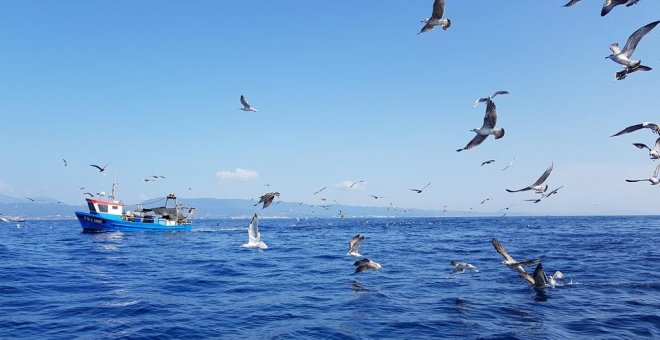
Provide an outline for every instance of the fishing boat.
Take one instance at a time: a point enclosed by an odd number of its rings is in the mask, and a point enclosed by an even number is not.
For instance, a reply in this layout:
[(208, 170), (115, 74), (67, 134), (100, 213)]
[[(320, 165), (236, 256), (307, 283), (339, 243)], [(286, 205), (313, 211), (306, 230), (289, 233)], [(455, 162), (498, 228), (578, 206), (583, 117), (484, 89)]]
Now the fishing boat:
[(175, 194), (168, 194), (165, 199), (165, 203), (162, 207), (148, 208), (139, 208), (133, 211), (125, 211), (123, 202), (116, 200), (114, 195), (116, 184), (113, 184), (113, 190), (111, 195), (105, 196), (110, 200), (106, 200), (91, 198), (85, 198), (90, 212), (84, 212), (76, 211), (75, 214), (82, 227), (84, 232), (134, 231), (188, 231), (192, 230), (192, 218), (197, 209), (194, 208), (184, 207), (179, 204)]

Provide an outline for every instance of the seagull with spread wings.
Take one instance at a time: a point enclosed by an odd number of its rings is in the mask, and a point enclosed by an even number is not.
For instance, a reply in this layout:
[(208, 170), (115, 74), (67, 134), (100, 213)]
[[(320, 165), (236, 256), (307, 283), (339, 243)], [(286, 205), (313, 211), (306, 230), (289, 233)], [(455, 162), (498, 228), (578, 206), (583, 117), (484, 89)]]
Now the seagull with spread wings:
[(500, 90), (495, 92), (491, 95), (492, 96), (486, 97), (477, 98), (474, 103), (473, 106), (474, 107), (478, 106), (478, 104), (483, 102), (492, 101), (495, 96), (509, 94), (509, 92), (504, 90)]
[(652, 177), (647, 179), (636, 179), (634, 180), (626, 179), (626, 182), (636, 182), (647, 181), (651, 183), (651, 185), (656, 185), (660, 183), (660, 178), (659, 180), (658, 176), (660, 173), (660, 163), (656, 168), (654, 172)]
[(659, 125), (655, 123), (647, 122), (643, 122), (643, 123), (630, 126), (618, 132), (611, 136), (609, 137), (614, 137), (633, 132), (641, 129), (644, 128), (650, 129), (653, 133), (660, 134), (660, 125)]
[(522, 268), (526, 266), (531, 266), (540, 263), (541, 258), (531, 259), (519, 261), (514, 260), (508, 253), (506, 249), (496, 238), (492, 238), (492, 243), (495, 249), (504, 259), (501, 263), (519, 272), (524, 272), (526, 271)]
[(429, 183), (420, 189), (408, 189), (415, 192), (419, 194), (421, 194), (425, 188), (426, 189), (429, 185), (430, 186), (431, 183), (429, 181)]
[(248, 243), (242, 245), (242, 247), (249, 248), (257, 248), (261, 250), (267, 249), (269, 247), (261, 240), (261, 236), (258, 225), (258, 219), (257, 214), (254, 214), (248, 227)]
[(617, 43), (613, 43), (609, 46), (612, 53), (606, 57), (623, 66), (624, 70), (616, 73), (614, 77), (618, 80), (622, 80), (630, 73), (637, 71), (649, 71), (652, 69), (647, 66), (641, 65), (641, 60), (632, 60), (630, 59), (642, 37), (652, 30), (660, 21), (660, 20), (648, 24), (635, 31), (628, 39), (622, 51)]
[(499, 139), (503, 137), (506, 131), (502, 128), (495, 128), (497, 120), (497, 116), (496, 107), (492, 100), (488, 100), (487, 105), (486, 112), (484, 116), (483, 123), (481, 128), (477, 128), (470, 130), (477, 134), (464, 148), (456, 150), (458, 152), (471, 149), (481, 144), (490, 135), (494, 135), (495, 139)]
[(652, 149), (648, 146), (642, 143), (633, 143), (634, 146), (640, 149), (648, 149), (649, 151), (649, 155), (652, 160), (660, 159), (660, 138), (656, 139), (656, 140), (654, 148)]
[(443, 30), (447, 30), (451, 25), (451, 21), (447, 18), (443, 19), (444, 14), (445, 10), (445, 0), (435, 0), (433, 5), (433, 9), (431, 18), (426, 18), (421, 21), (426, 24), (422, 28), (418, 34), (420, 34), (432, 30), (436, 26), (440, 26)]
[(110, 164), (106, 164), (106, 165), (102, 167), (98, 165), (94, 164), (90, 164), (90, 166), (91, 166), (98, 169), (100, 173), (103, 173), (101, 174), (106, 175), (105, 171), (106, 169), (106, 167)]
[[(601, 10), (601, 16), (605, 16), (606, 15), (616, 6), (625, 4), (627, 8), (639, 2), (641, 0), (605, 0), (605, 1)], [(573, 0), (570, 2), (574, 1), (576, 0)]]
[(521, 189), (516, 190), (506, 189), (506, 191), (511, 193), (532, 190), (536, 191), (534, 193), (543, 194), (547, 190), (548, 186), (547, 184), (543, 184), (549, 176), (553, 169), (553, 162), (539, 178), (538, 180), (531, 185)]
[(273, 201), (276, 196), (279, 197), (281, 193), (277, 192), (271, 192), (267, 193), (263, 194), (265, 195), (260, 196), (260, 201), (253, 205), (255, 206), (261, 203), (263, 203), (263, 205), (262, 209), (267, 208)]
[(248, 112), (257, 112), (258, 110), (248, 102), (244, 96), (245, 95), (241, 95), (240, 100), (241, 103), (243, 107), (242, 107), (239, 109)]
[(361, 259), (354, 262), (354, 266), (356, 266), (355, 273), (358, 273), (369, 270), (379, 270), (383, 267), (380, 264), (374, 261), (367, 258), (363, 258), (365, 259)]
[(349, 242), (349, 250), (347, 254), (349, 256), (361, 257), (362, 255), (359, 254), (359, 248), (364, 239), (364, 237), (359, 234), (356, 234)]

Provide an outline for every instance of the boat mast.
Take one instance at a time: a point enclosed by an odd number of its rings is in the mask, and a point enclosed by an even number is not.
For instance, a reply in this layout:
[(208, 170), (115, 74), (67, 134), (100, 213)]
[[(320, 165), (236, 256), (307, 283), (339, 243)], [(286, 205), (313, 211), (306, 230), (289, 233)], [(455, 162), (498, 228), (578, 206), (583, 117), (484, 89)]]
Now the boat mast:
[(118, 191), (118, 187), (119, 187), (117, 180), (117, 175), (118, 171), (116, 169), (115, 174), (115, 178), (112, 185), (112, 191), (111, 196), (108, 196), (114, 201), (115, 199), (115, 192)]

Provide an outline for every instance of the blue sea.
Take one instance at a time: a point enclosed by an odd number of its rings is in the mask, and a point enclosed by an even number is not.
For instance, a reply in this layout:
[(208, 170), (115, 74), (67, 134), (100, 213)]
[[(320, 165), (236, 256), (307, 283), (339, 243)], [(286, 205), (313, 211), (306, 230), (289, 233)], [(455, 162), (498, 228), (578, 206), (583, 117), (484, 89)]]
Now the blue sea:
[[(248, 220), (195, 220), (193, 232), (165, 233), (82, 233), (77, 221), (34, 221), (0, 224), (0, 339), (34, 338), (65, 339), (159, 338), (286, 339), (420, 339), (429, 338), (540, 339), (593, 338), (632, 339), (660, 337), (660, 217), (509, 217), (497, 218), (333, 219), (260, 219), (261, 238), (270, 247), (264, 251), (240, 247), (247, 242)], [(544, 255), (543, 264), (548, 275), (559, 269), (567, 276), (562, 286), (536, 291), (503, 264), (490, 242), (494, 236), (501, 241), (514, 258), (521, 259)], [(354, 274), (353, 257), (346, 256), (349, 238), (358, 233), (366, 236), (359, 253), (382, 264), (382, 270)], [(451, 274), (450, 260), (466, 261), (480, 268), (478, 274)]]

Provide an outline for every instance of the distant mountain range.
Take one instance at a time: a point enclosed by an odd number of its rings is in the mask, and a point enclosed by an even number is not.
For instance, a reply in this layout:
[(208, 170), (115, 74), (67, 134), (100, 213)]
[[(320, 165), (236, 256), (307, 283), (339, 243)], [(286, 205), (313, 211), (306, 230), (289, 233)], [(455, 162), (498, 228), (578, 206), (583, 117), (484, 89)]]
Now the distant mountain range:
[[(208, 219), (243, 217), (251, 216), (256, 213), (264, 218), (309, 217), (317, 217), (326, 218), (339, 217), (340, 211), (347, 217), (429, 217), (444, 216), (442, 211), (411, 209), (395, 209), (384, 207), (373, 207), (353, 206), (329, 204), (324, 206), (303, 204), (288, 202), (276, 201), (267, 208), (262, 210), (261, 204), (255, 206), (256, 201), (239, 199), (189, 198), (181, 198), (179, 202), (186, 206), (198, 208), (195, 218)], [(74, 211), (88, 211), (87, 205), (73, 206), (61, 203), (55, 199), (40, 197), (35, 197), (35, 202), (25, 198), (17, 198), (0, 194), (0, 214), (7, 216), (12, 216), (30, 219), (75, 219)], [(446, 212), (451, 216), (471, 216), (466, 212)], [(128, 205), (126, 209), (134, 209), (137, 207)], [(155, 205), (145, 205), (145, 207), (152, 207)]]

